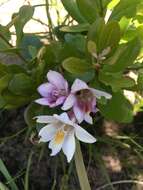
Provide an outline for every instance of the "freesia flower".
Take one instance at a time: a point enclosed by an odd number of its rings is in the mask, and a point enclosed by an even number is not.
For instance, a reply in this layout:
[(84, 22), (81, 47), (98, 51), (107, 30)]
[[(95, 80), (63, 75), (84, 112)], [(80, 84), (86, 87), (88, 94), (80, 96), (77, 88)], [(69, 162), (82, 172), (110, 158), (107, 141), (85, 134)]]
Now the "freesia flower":
[(64, 103), (62, 108), (63, 110), (67, 110), (71, 108), (73, 108), (73, 111), (79, 123), (80, 123), (84, 120), (89, 123), (91, 124), (93, 123), (92, 118), (90, 115), (91, 112), (95, 113), (97, 111), (96, 106), (96, 98), (101, 98), (102, 96), (108, 99), (110, 99), (112, 96), (109, 94), (105, 92), (91, 88), (83, 81), (78, 79), (76, 79), (73, 84), (71, 88), (71, 92), (67, 98), (66, 99)]
[(96, 139), (85, 130), (73, 121), (71, 120), (70, 119), (67, 113), (63, 113), (60, 115), (55, 114), (52, 116), (36, 116), (38, 124), (39, 123), (46, 123), (47, 125), (40, 130), (39, 134), (40, 138), (40, 142), (49, 142), (49, 147), (52, 151), (51, 156), (54, 156), (62, 149), (67, 158), (67, 161), (70, 162), (73, 157), (75, 150), (75, 137), (76, 135), (77, 139), (83, 142), (88, 143), (92, 143), (96, 142)]
[(55, 107), (62, 104), (65, 100), (68, 94), (68, 84), (67, 82), (60, 73), (53, 71), (49, 71), (47, 75), (48, 80), (49, 82), (43, 84), (38, 87), (38, 91), (42, 97), (42, 98), (36, 100), (35, 102), (40, 104), (43, 105), (48, 105), (50, 107)]

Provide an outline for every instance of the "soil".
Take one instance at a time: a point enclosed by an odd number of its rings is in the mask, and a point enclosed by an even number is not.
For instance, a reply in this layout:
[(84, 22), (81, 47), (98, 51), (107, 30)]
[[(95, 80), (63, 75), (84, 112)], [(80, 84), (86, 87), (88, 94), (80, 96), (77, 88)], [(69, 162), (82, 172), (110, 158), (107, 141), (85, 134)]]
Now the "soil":
[[(80, 190), (78, 179), (75, 169), (74, 161), (71, 162), (70, 165), (66, 163), (66, 161), (62, 153), (55, 157), (50, 157), (50, 152), (47, 147), (47, 144), (42, 146), (37, 144), (37, 133), (35, 138), (33, 133), (29, 133), (28, 127), (26, 125), (24, 121), (23, 114), (23, 109), (15, 111), (1, 111), (0, 116), (0, 157), (3, 161), (9, 172), (15, 179), (15, 181), (20, 190), (24, 190), (25, 174), (30, 153), (33, 153), (30, 167), (29, 178), (29, 190)], [(143, 157), (139, 158), (132, 149), (127, 149), (119, 147), (113, 147), (109, 144), (103, 143), (97, 143), (95, 146), (82, 145), (82, 150), (84, 154), (84, 158), (88, 173), (89, 179), (91, 186), (92, 190), (102, 190), (99, 187), (112, 182), (126, 180), (131, 180), (135, 179), (143, 181)], [(114, 135), (120, 131), (125, 134), (128, 135), (133, 133), (139, 137), (142, 137), (143, 131), (143, 113), (139, 113), (135, 118), (133, 123), (130, 125), (118, 125), (112, 122), (103, 122), (102, 118), (98, 121), (98, 125), (102, 124), (102, 128), (97, 128), (97, 136), (105, 136), (105, 131), (110, 139), (110, 135)], [(143, 190), (143, 186), (130, 183), (125, 184), (121, 183), (121, 184), (112, 186), (110, 185), (104, 188), (104, 190)], [(0, 180), (9, 187), (5, 179), (1, 173), (0, 176)], [(106, 131), (106, 127), (108, 127), (108, 131)], [(15, 137), (11, 136), (15, 134)], [(19, 132), (18, 136), (16, 134)], [(142, 143), (141, 141), (138, 143)]]

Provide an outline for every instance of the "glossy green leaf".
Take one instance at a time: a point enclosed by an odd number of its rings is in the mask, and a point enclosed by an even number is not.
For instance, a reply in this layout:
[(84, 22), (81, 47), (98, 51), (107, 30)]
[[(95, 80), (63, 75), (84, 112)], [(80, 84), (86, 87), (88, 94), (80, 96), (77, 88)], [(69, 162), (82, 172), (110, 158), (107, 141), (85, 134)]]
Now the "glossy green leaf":
[(28, 96), (20, 95), (16, 95), (11, 92), (12, 91), (6, 90), (2, 92), (2, 97), (5, 103), (5, 107), (3, 108), (8, 109), (15, 109), (22, 106), (27, 104), (28, 103), (32, 101), (32, 97), (27, 95)]
[(132, 65), (139, 54), (141, 46), (140, 41), (138, 38), (136, 38), (131, 41), (125, 44), (122, 44), (116, 51), (113, 56), (108, 59), (105, 63), (104, 69), (106, 70), (104, 71), (113, 72), (120, 72), (122, 71), (129, 66)]
[(68, 59), (64, 60), (62, 64), (64, 69), (69, 72), (75, 74), (83, 74), (91, 70), (92, 69), (92, 65), (86, 61), (78, 58), (73, 57), (69, 57), (71, 58), (66, 58)]
[(68, 12), (71, 16), (73, 18), (77, 21), (77, 22), (82, 23), (86, 21), (82, 15), (81, 14), (79, 10), (77, 5), (76, 0), (61, 0), (63, 5), (64, 5), (64, 7)]
[(32, 17), (34, 13), (34, 8), (31, 6), (25, 5), (21, 7), (19, 11), (20, 12), (13, 15), (14, 19), (16, 16), (17, 20), (16, 18), (14, 25), (16, 30), (17, 42), (16, 40), (17, 47), (18, 47), (22, 39), (23, 35), (23, 29), (25, 25)]
[(9, 83), (12, 77), (12, 75), (11, 74), (8, 74), (4, 75), (4, 76), (0, 78), (0, 94), (4, 89), (8, 88)]
[(133, 107), (130, 103), (124, 96), (122, 93), (118, 92), (119, 93), (115, 93), (112, 95), (112, 99), (108, 101), (109, 102), (105, 105), (101, 105), (100, 103), (99, 108), (101, 113), (106, 119), (113, 120), (120, 123), (130, 123), (133, 119)]
[(67, 43), (71, 45), (71, 46), (84, 54), (86, 49), (86, 40), (85, 36), (78, 34), (74, 35), (70, 34), (66, 34), (65, 37), (66, 44)]
[(135, 16), (137, 10), (137, 6), (140, 2), (140, 0), (120, 0), (120, 1), (113, 10), (111, 16), (110, 15), (110, 20), (119, 20), (124, 16), (126, 16), (128, 18), (133, 18), (131, 17)]
[(11, 39), (11, 35), (9, 29), (5, 26), (0, 25), (0, 35), (1, 33), (0, 38), (0, 50), (3, 50), (9, 48), (9, 44), (5, 41), (9, 41)]
[(95, 42), (98, 52), (99, 51), (100, 45), (100, 39), (99, 41), (100, 36), (103, 31), (105, 27), (105, 23), (104, 19), (100, 18), (101, 19), (97, 19), (90, 27), (87, 35), (88, 40), (91, 41)]
[(99, 51), (104, 49), (108, 47), (110, 47), (112, 49), (114, 47), (116, 47), (120, 39), (120, 29), (119, 24), (115, 21), (114, 21), (107, 23), (105, 26), (105, 27), (102, 32), (99, 39), (100, 44), (100, 48)]
[(10, 64), (12, 65), (8, 65), (7, 68), (7, 72), (11, 74), (24, 73), (26, 73), (26, 71), (22, 66), (15, 64)]
[(139, 72), (137, 82), (137, 86), (139, 90), (143, 90), (143, 70), (142, 68)]
[(120, 39), (120, 29), (119, 24), (115, 21), (110, 22), (106, 24), (105, 24), (103, 19), (98, 19), (97, 21), (92, 24), (88, 32), (88, 40), (95, 42), (95, 45), (96, 43), (98, 53), (102, 53), (100, 52), (108, 47), (110, 47), (112, 49), (116, 47), (117, 46)]
[(111, 86), (113, 91), (115, 92), (118, 91), (123, 88), (123, 89), (127, 89), (132, 87), (135, 86), (135, 81), (132, 79), (128, 77), (122, 76), (122, 74), (120, 73), (112, 73), (104, 72), (104, 69), (102, 72), (102, 69), (99, 73), (99, 80), (105, 84), (105, 85), (110, 86)]
[(31, 78), (27, 75), (23, 73), (18, 73), (20, 74), (15, 74), (11, 81), (10, 80), (9, 86), (9, 90), (13, 93), (17, 95), (23, 95), (32, 94), (33, 93), (34, 85), (34, 84)]
[(76, 0), (78, 7), (80, 11), (83, 16), (89, 23), (93, 23), (99, 16), (99, 10), (98, 8), (95, 0), (87, 0), (89, 1), (85, 0)]

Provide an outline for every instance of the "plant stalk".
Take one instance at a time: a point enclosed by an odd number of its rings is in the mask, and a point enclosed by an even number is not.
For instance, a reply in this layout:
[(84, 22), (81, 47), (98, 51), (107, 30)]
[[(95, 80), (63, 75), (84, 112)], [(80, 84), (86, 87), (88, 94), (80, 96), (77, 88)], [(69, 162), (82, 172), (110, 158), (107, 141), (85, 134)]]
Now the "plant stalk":
[(91, 190), (91, 189), (88, 179), (87, 174), (84, 163), (83, 159), (83, 155), (82, 154), (80, 144), (78, 140), (76, 144), (75, 160), (76, 169), (80, 185), (81, 189), (82, 190)]

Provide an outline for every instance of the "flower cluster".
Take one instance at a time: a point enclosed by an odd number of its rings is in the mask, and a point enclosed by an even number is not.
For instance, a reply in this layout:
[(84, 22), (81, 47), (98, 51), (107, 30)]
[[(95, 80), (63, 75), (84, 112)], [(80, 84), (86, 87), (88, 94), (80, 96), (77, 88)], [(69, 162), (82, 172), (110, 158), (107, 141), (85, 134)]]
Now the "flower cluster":
[(87, 123), (92, 124), (93, 122), (92, 118), (89, 113), (94, 113), (97, 111), (96, 104), (96, 98), (101, 98), (102, 96), (109, 99), (113, 96), (105, 92), (91, 88), (83, 81), (77, 78), (73, 83), (70, 90), (68, 84), (68, 83), (63, 77), (60, 73), (53, 71), (49, 71), (47, 75), (48, 82), (43, 84), (39, 86), (38, 91), (42, 97), (42, 98), (36, 100), (36, 103), (43, 105), (46, 105), (52, 108), (61, 105), (61, 109), (68, 112), (64, 112), (59, 115), (55, 114), (52, 116), (37, 116), (36, 118), (38, 123), (43, 123), (48, 124), (40, 130), (39, 134), (40, 138), (40, 142), (50, 142), (49, 147), (52, 151), (51, 156), (56, 155), (62, 149), (67, 158), (68, 162), (70, 162), (74, 154), (75, 150), (75, 136), (80, 141), (88, 143), (93, 143), (97, 140), (79, 125), (82, 121), (86, 121)]

